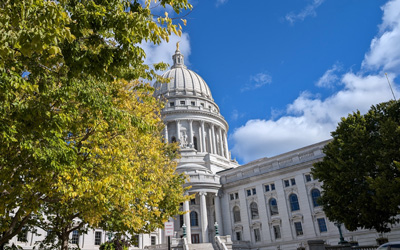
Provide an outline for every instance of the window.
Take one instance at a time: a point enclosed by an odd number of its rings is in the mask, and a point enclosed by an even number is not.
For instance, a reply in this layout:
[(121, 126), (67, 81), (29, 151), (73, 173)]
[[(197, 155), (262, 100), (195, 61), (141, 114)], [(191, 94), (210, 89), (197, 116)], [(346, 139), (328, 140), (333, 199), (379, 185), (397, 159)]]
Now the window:
[(171, 142), (174, 143), (176, 142), (176, 137), (174, 135), (171, 139)]
[(271, 190), (275, 190), (275, 184), (271, 184)]
[(306, 182), (311, 182), (312, 181), (311, 176), (310, 174), (306, 174), (305, 176)]
[(235, 193), (231, 193), (230, 196), (230, 200), (234, 200), (239, 199), (239, 196), (237, 192)]
[(300, 210), (299, 204), (298, 202), (298, 198), (296, 194), (292, 194), (289, 196), (290, 208), (291, 206), (291, 211), (295, 211)]
[(190, 216), (191, 226), (198, 226), (198, 217), (197, 212), (193, 211), (191, 213), (190, 211)]
[(275, 198), (271, 198), (269, 201), (269, 205), (270, 211), (271, 216), (276, 215), (280, 214), (279, 213), (276, 199)]
[(255, 242), (257, 242), (261, 241), (260, 229), (259, 228), (255, 228), (254, 230), (254, 234)]
[(196, 200), (195, 199), (191, 199), (190, 202), (191, 205), (195, 205), (196, 204)]
[(185, 105), (185, 101), (180, 101), (181, 106), (182, 105)]
[(255, 195), (256, 193), (256, 189), (254, 187), (252, 190), (252, 194)]
[(175, 102), (174, 104), (174, 102), (170, 102), (169, 105), (170, 107), (174, 107)]
[(134, 235), (134, 241), (133, 246), (135, 247), (139, 247), (139, 235)]
[(96, 231), (95, 234), (95, 240), (94, 244), (97, 245), (101, 245), (102, 233), (103, 232)]
[(284, 180), (284, 185), (285, 187), (289, 187), (290, 185), (289, 180)]
[(240, 222), (241, 220), (240, 212), (240, 208), (237, 206), (236, 205), (233, 209), (233, 215), (235, 224), (236, 222)]
[(241, 232), (236, 232), (236, 239), (237, 241), (241, 241)]
[(273, 230), (275, 238), (275, 239), (279, 239), (281, 238), (281, 234), (279, 225), (275, 225), (274, 227), (273, 225)]
[(319, 199), (321, 195), (319, 190), (317, 189), (312, 189), (311, 191), (311, 195), (314, 208), (315, 207), (321, 206), (318, 203), (318, 199)]
[(323, 232), (327, 232), (327, 228), (325, 219), (323, 218), (318, 218), (317, 220), (320, 232), (323, 233)]
[(156, 245), (156, 237), (155, 236), (151, 236), (151, 245)]
[(267, 192), (275, 190), (275, 185), (273, 184), (269, 184), (264, 186), (265, 188), (265, 192)]
[(247, 190), (247, 196), (251, 196), (251, 190), (249, 190), (251, 189)]
[(201, 103), (201, 106), (204, 107), (204, 103)]
[(17, 241), (21, 242), (25, 242), (29, 241), (27, 240), (28, 236), (27, 238), (28, 234), (28, 228), (24, 227), (23, 227), (20, 232), (19, 232), (17, 237)]
[(258, 207), (257, 203), (253, 202), (250, 205), (251, 219), (257, 219), (259, 218)]
[(296, 235), (299, 236), (303, 235), (303, 232), (301, 222), (294, 222), (295, 232), (296, 230)]
[(296, 182), (294, 178), (292, 178), (291, 180), (290, 178), (291, 184), (292, 186), (297, 184), (296, 183)]
[(195, 102), (193, 100), (191, 103), (192, 106), (195, 106)]
[(197, 139), (197, 137), (195, 136), (193, 136), (193, 145), (196, 150), (198, 150)]
[(265, 192), (269, 192), (270, 190), (270, 186), (269, 185), (265, 185)]
[(184, 216), (183, 215), (179, 215), (180, 227), (181, 228), (183, 226), (184, 222)]
[(72, 235), (71, 244), (75, 244), (78, 245), (79, 243), (79, 234), (78, 230), (74, 230), (72, 233)]

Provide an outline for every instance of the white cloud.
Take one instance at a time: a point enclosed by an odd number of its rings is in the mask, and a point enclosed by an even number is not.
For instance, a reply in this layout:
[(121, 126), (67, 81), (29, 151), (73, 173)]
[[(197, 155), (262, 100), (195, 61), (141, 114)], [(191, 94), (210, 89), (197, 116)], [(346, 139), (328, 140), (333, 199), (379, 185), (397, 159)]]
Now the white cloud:
[[(394, 80), (400, 73), (399, 55), (400, 33), (400, 0), (394, 0), (389, 2), (382, 7), (384, 14), (380, 32), (371, 42), (370, 50), (366, 54), (360, 72), (354, 73), (350, 71), (340, 76), (337, 80), (342, 84), (342, 88), (328, 98), (322, 99), (317, 95), (307, 92), (301, 93), (299, 97), (287, 106), (285, 114), (276, 120), (250, 120), (243, 126), (235, 130), (229, 138), (234, 144), (232, 151), (238, 158), (246, 162), (262, 157), (275, 155), (330, 138), (330, 132), (334, 130), (341, 118), (354, 111), (359, 110), (364, 113), (373, 105), (393, 98), (383, 71), (377, 72), (376, 70), (387, 70), (392, 86), (396, 87)], [(324, 79), (323, 75), (320, 79), (322, 85), (333, 78), (333, 71), (328, 71), (323, 74), (328, 76)], [(400, 91), (394, 87), (395, 96), (400, 96)]]
[(285, 17), (286, 20), (292, 24), (298, 20), (303, 21), (306, 17), (311, 16), (316, 16), (316, 12), (314, 11), (326, 0), (313, 0), (313, 2), (308, 5), (298, 13), (293, 13), (295, 12), (288, 13)]
[(217, 7), (226, 3), (227, 2), (229, 1), (227, 0), (217, 0), (216, 3), (216, 5)]
[(261, 87), (272, 82), (272, 77), (269, 75), (265, 73), (258, 73), (258, 74), (251, 76), (250, 77), (250, 83), (246, 84), (241, 90), (242, 92), (244, 91), (256, 89)]
[(341, 65), (337, 63), (333, 65), (332, 68), (327, 70), (320, 79), (316, 82), (316, 86), (321, 87), (332, 88), (334, 85), (339, 79), (338, 75), (336, 73), (340, 71), (341, 71)]
[(176, 44), (179, 40), (180, 44), (180, 48), (179, 46), (181, 52), (184, 56), (185, 62), (186, 65), (190, 65), (188, 58), (189, 58), (191, 52), (189, 35), (187, 33), (183, 33), (181, 37), (175, 35), (171, 35), (168, 43), (164, 41), (159, 44), (160, 45), (155, 45), (149, 42), (140, 44), (145, 51), (146, 55), (145, 63), (150, 65), (156, 63), (163, 62), (172, 65), (172, 55), (176, 49)]

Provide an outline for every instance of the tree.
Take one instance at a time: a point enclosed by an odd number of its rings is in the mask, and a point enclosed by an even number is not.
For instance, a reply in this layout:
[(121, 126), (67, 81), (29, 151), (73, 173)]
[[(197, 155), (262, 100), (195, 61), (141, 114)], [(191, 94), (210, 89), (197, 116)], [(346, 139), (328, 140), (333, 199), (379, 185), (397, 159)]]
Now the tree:
[(314, 176), (323, 182), (324, 191), (319, 201), (323, 206), (324, 211), (330, 220), (342, 223), (350, 230), (355, 230), (359, 228), (375, 229), (379, 232), (390, 232), (390, 225), (399, 221), (398, 215), (400, 211), (400, 197), (398, 193), (400, 187), (400, 101), (389, 101), (372, 107), (364, 116), (358, 111), (341, 120), (337, 128), (332, 134), (333, 140), (324, 147), (325, 156), (322, 161), (315, 164), (312, 171)]
[[(151, 96), (152, 87), (136, 79), (150, 80), (158, 75), (142, 62), (146, 55), (139, 45), (143, 40), (157, 44), (169, 37), (172, 33), (181, 34), (180, 25), (174, 24), (169, 16), (154, 18), (149, 0), (143, 4), (137, 0), (82, 1), (74, 0), (45, 1), (39, 0), (7, 0), (0, 3), (0, 128), (0, 248), (26, 226), (41, 222), (40, 215), (47, 212), (49, 220), (57, 211), (70, 220), (70, 225), (76, 217), (94, 227), (117, 210), (126, 215), (123, 225), (132, 230), (142, 230), (150, 217), (159, 224), (178, 211), (179, 203), (184, 200), (182, 187), (174, 184), (183, 182), (182, 177), (175, 174), (174, 149), (160, 141), (163, 126), (160, 116), (161, 105)], [(192, 6), (185, 0), (160, 0), (158, 8), (170, 6), (177, 13)], [(172, 194), (173, 199), (164, 204), (167, 194)], [(155, 70), (165, 68), (165, 64), (154, 65)], [(62, 243), (62, 249), (67, 249), (67, 241)], [(67, 233), (72, 227), (64, 227)]]

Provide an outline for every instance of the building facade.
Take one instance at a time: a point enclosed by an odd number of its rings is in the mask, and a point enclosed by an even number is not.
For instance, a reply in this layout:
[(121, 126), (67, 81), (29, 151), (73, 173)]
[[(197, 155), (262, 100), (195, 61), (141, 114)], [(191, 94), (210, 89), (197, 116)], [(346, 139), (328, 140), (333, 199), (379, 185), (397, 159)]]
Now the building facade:
[[(325, 141), (273, 157), (260, 159), (241, 166), (231, 158), (227, 140), (228, 124), (220, 113), (218, 105), (214, 102), (209, 86), (200, 76), (186, 67), (184, 63), (184, 57), (177, 46), (173, 59), (173, 66), (162, 76), (171, 80), (168, 84), (155, 83), (155, 96), (166, 101), (167, 106), (161, 111), (165, 125), (164, 140), (170, 143), (179, 142), (181, 155), (177, 168), (178, 173), (185, 173), (190, 179), (185, 185), (190, 186), (188, 194), (195, 195), (193, 199), (182, 204), (182, 209), (186, 213), (173, 219), (176, 240), (184, 236), (184, 227), (188, 244), (213, 243), (217, 227), (220, 235), (231, 235), (235, 249), (291, 250), (303, 247), (307, 249), (307, 240), (324, 240), (326, 244), (337, 245), (339, 240), (339, 227), (345, 240), (363, 245), (376, 245), (376, 238), (388, 238), (388, 240), (400, 239), (400, 226), (394, 225), (391, 233), (381, 235), (372, 230), (361, 230), (350, 232), (340, 225), (336, 225), (328, 220), (317, 200), (322, 191), (320, 182), (312, 177), (311, 172), (312, 165), (324, 157), (322, 149), (329, 141)], [(71, 234), (71, 242), (84, 250), (97, 250), (100, 244), (108, 240), (110, 234), (100, 229), (90, 230), (86, 235)], [(166, 240), (163, 231), (159, 229), (149, 234), (136, 235), (139, 243), (130, 249), (142, 249), (155, 245), (164, 244)], [(25, 249), (31, 249), (44, 233), (39, 229), (37, 233), (25, 232), (11, 241)]]

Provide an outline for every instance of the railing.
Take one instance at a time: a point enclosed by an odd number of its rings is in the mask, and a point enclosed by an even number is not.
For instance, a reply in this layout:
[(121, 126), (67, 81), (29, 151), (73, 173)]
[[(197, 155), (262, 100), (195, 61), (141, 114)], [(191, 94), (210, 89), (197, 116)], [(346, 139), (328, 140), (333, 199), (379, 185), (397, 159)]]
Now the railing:
[(228, 250), (228, 248), (226, 246), (221, 240), (220, 236), (215, 236), (215, 239), (217, 240), (215, 240), (217, 248), (219, 249), (217, 250)]
[(183, 242), (182, 247), (183, 245), (183, 250), (189, 250), (188, 241), (187, 243), (187, 238), (185, 237), (183, 238)]
[(325, 246), (325, 250), (373, 250), (377, 249), (377, 246)]

